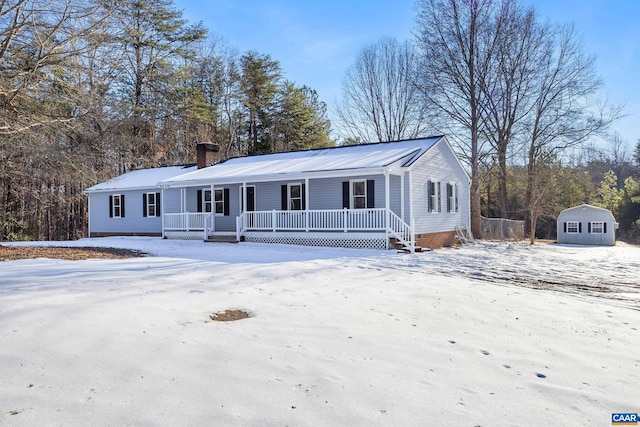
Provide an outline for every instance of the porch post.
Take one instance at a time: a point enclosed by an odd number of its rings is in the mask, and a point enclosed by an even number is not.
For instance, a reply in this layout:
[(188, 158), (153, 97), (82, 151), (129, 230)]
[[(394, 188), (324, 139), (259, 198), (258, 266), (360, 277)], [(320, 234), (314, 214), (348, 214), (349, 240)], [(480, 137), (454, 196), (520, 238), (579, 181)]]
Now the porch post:
[(247, 191), (247, 187), (246, 182), (243, 182), (242, 185), (242, 202), (241, 219), (242, 217), (241, 226), (243, 231), (246, 230), (247, 218), (246, 220), (248, 209), (247, 200), (248, 202)]
[(165, 212), (166, 214), (165, 205), (165, 188), (161, 186), (161, 219), (162, 237), (166, 236), (165, 235)]
[(390, 196), (389, 179), (389, 175), (388, 171), (384, 170), (385, 182), (385, 206), (386, 210), (385, 221), (385, 226), (387, 230), (389, 229), (390, 225)]
[(400, 175), (400, 179), (401, 193), (400, 192), (401, 200), (401, 216), (402, 220), (406, 222), (405, 217), (405, 187), (404, 180), (405, 174), (404, 172)]
[(181, 187), (180, 190), (180, 211), (181, 213), (185, 213), (186, 209), (186, 189), (185, 187)]
[(211, 210), (210, 215), (211, 223), (210, 228), (214, 233), (215, 231), (215, 195), (214, 184), (211, 184), (210, 188), (211, 192)]
[(309, 211), (309, 178), (305, 178), (305, 204), (304, 208), (305, 212), (303, 213), (304, 217), (305, 225), (305, 231), (308, 232), (309, 230), (309, 217), (308, 219), (309, 214), (308, 209)]

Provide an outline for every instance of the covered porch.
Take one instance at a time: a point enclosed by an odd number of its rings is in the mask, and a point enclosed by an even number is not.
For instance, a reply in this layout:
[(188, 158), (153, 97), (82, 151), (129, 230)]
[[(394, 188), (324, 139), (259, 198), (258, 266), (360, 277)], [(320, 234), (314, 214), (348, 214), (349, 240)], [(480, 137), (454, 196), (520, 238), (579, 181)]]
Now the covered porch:
[(173, 197), (174, 212), (165, 208), (163, 218), (163, 234), (164, 238), (208, 240), (223, 236), (234, 236), (236, 241), (286, 243), (328, 246), (389, 248), (389, 239), (394, 238), (412, 252), (415, 247), (411, 221), (407, 219), (410, 208), (408, 193), (409, 189), (404, 174), (393, 175), (386, 172), (377, 174), (328, 177), (322, 176), (297, 179), (293, 177), (284, 181), (280, 177), (268, 181), (233, 183), (218, 182), (214, 185), (163, 189), (163, 193), (168, 193), (161, 199), (170, 203)]
[[(286, 211), (280, 210), (244, 212), (236, 218), (236, 232), (222, 231), (215, 231), (215, 215), (211, 213), (170, 213), (164, 215), (164, 227), (163, 236), (167, 238), (193, 240), (207, 240), (220, 236), (234, 236), (237, 241), (247, 241), (303, 244), (306, 239), (314, 245), (327, 246), (335, 246), (389, 248), (389, 238), (396, 238), (409, 249), (413, 249), (413, 234), (410, 226), (387, 208), (362, 209), (339, 209), (299, 211)], [(372, 245), (367, 245), (364, 241), (371, 241)]]

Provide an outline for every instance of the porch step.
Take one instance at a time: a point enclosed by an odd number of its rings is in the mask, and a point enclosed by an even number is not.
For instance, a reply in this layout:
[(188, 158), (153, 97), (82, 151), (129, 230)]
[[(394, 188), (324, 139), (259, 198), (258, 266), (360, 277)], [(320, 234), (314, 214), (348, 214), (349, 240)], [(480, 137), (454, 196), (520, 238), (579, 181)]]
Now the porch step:
[(216, 243), (238, 243), (237, 237), (233, 236), (221, 235), (219, 236), (210, 236), (206, 239), (203, 241), (211, 243), (213, 242)]
[[(429, 248), (425, 248), (418, 246), (417, 245), (414, 249), (414, 252), (427, 252), (432, 250)], [(396, 246), (396, 249), (400, 252), (406, 253), (410, 253), (410, 251), (407, 247), (399, 245), (400, 246)]]

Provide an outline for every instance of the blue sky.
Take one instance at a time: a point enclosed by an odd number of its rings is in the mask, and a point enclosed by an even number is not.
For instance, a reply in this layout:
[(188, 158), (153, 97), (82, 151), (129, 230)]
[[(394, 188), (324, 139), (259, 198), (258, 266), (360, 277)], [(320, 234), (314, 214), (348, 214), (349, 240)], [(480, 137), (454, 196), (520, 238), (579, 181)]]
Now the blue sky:
[[(202, 21), (212, 34), (221, 38), (231, 47), (237, 48), (240, 53), (253, 50), (266, 54), (279, 61), (286, 77), (300, 85), (306, 85), (316, 90), (331, 110), (341, 95), (341, 82), (346, 70), (363, 47), (385, 36), (392, 36), (400, 40), (411, 39), (414, 25), (414, 0), (325, 0), (321, 1), (291, 0), (258, 1), (254, 0), (175, 0), (176, 8), (183, 10), (184, 17), (190, 21)], [(604, 82), (604, 91), (610, 100), (620, 103), (626, 102), (626, 117), (618, 121), (613, 127), (632, 148), (640, 137), (640, 0), (528, 0), (541, 16), (555, 23), (574, 23), (585, 44), (585, 52), (597, 56), (597, 69)]]

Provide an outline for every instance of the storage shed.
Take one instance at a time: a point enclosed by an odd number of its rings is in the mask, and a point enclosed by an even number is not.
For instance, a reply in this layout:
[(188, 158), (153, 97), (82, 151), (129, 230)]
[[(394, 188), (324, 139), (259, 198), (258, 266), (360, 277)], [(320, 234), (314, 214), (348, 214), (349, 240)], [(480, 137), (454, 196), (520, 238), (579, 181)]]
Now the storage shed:
[(606, 209), (585, 204), (563, 210), (559, 215), (557, 221), (557, 242), (564, 244), (599, 245), (615, 245), (615, 231), (617, 228), (617, 224), (611, 212)]

